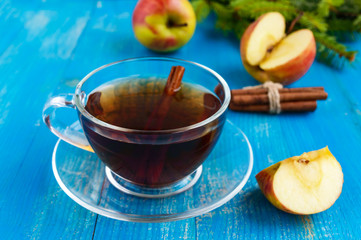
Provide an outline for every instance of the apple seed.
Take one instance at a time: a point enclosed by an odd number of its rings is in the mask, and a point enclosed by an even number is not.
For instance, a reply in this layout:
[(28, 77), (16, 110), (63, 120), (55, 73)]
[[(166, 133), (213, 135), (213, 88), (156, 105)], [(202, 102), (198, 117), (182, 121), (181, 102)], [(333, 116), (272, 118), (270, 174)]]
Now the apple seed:
[(299, 163), (308, 164), (310, 161), (306, 159), (302, 158), (301, 158), (296, 161)]

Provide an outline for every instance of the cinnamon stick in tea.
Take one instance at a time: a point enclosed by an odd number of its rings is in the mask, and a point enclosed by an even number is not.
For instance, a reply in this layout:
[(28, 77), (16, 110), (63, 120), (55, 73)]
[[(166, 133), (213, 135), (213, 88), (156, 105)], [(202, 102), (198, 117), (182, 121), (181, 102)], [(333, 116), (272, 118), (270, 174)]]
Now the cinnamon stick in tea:
[(179, 91), (181, 84), (182, 79), (184, 74), (185, 68), (181, 66), (173, 66), (169, 75), (167, 81), (164, 91), (165, 94), (167, 95), (172, 96)]
[[(168, 77), (167, 82), (164, 89), (163, 94), (159, 102), (154, 109), (148, 120), (146, 125), (145, 130), (161, 130), (165, 118), (170, 108), (172, 99), (175, 94), (180, 90), (181, 83), (185, 69), (184, 67), (180, 66), (173, 66)], [(147, 176), (148, 182), (152, 183), (157, 182), (163, 170), (167, 151), (167, 148), (163, 148), (156, 158), (150, 161), (151, 150), (152, 146), (149, 146), (148, 151), (145, 151), (143, 160), (141, 161), (141, 165), (143, 166), (137, 174), (137, 177)], [(158, 141), (156, 135), (154, 138), (154, 142)]]
[(159, 130), (162, 128), (163, 121), (166, 116), (171, 104), (172, 96), (176, 94), (180, 89), (181, 83), (185, 69), (184, 67), (180, 66), (173, 66), (168, 77), (167, 82), (164, 89), (163, 94), (160, 100), (154, 109), (148, 120), (146, 125), (145, 130)]

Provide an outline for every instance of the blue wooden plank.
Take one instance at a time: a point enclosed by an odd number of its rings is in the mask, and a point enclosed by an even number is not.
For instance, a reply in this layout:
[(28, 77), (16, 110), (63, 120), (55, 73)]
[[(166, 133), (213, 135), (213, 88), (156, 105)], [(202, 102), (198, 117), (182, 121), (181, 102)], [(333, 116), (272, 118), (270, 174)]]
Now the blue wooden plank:
[(94, 239), (148, 239), (152, 240), (161, 239), (196, 239), (195, 234), (195, 221), (183, 220), (175, 222), (161, 223), (134, 223), (111, 220), (101, 216), (98, 217), (98, 219)]
[(13, 7), (10, 3), (10, 1), (1, 1), (0, 4), (0, 33), (2, 37), (0, 39), (0, 53), (1, 53), (9, 46), (11, 42), (16, 36), (24, 27), (24, 23), (20, 20), (21, 16), (25, 15), (24, 13), (24, 9), (21, 9)]
[[(50, 162), (51, 152), (55, 142), (55, 137), (49, 139), (49, 132), (41, 122), (41, 110), (49, 93), (54, 89), (59, 81), (59, 76), (62, 72), (71, 53), (76, 45), (79, 36), (89, 16), (90, 3), (82, 4), (85, 10), (80, 11), (70, 4), (65, 4), (61, 7), (50, 4), (44, 5), (42, 9), (34, 9), (34, 15), (27, 20), (33, 23), (31, 29), (23, 28), (0, 57), (1, 62), (0, 69), (2, 76), (6, 76), (6, 81), (0, 82), (1, 94), (0, 104), (2, 111), (0, 131), (5, 140), (0, 142), (0, 148), (2, 152), (2, 163), (6, 159), (6, 164), (1, 169), (1, 200), (0, 230), (3, 239), (25, 239), (29, 238), (40, 239), (52, 239), (62, 237), (88, 238), (92, 236), (95, 220), (95, 215), (74, 204), (65, 194), (61, 192), (52, 175)], [(74, 16), (65, 18), (56, 12), (50, 18), (46, 27), (35, 28), (37, 20), (42, 11), (48, 11), (48, 7), (65, 11)], [(12, 22), (8, 22), (10, 28)]]

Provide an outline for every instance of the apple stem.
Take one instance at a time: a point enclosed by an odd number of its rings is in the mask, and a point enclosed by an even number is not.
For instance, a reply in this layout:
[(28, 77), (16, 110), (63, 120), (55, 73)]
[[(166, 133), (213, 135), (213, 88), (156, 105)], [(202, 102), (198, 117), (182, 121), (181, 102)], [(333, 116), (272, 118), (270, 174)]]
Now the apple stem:
[(169, 28), (174, 27), (186, 27), (189, 25), (186, 23), (177, 24), (171, 21), (168, 21), (167, 25)]
[(305, 13), (301, 12), (300, 12), (298, 16), (292, 21), (288, 29), (287, 34), (291, 33), (291, 32), (293, 29), (295, 25), (300, 19), (303, 15)]

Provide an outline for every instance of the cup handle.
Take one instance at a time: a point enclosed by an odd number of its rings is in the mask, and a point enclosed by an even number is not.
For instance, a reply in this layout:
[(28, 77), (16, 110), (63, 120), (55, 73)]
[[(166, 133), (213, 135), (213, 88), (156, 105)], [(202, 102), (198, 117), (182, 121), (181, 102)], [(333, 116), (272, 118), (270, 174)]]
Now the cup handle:
[(94, 152), (82, 131), (79, 120), (69, 126), (64, 123), (56, 115), (57, 110), (61, 108), (70, 108), (75, 109), (75, 105), (73, 100), (74, 94), (60, 94), (60, 95), (50, 98), (45, 105), (43, 112), (43, 122), (47, 125), (51, 132), (63, 140), (75, 146), (88, 151)]

